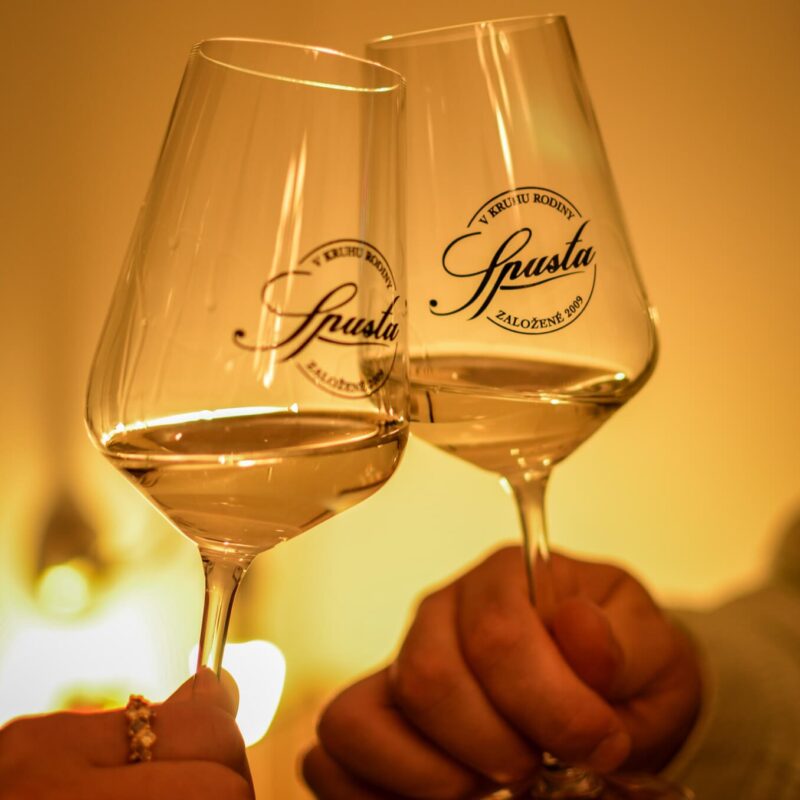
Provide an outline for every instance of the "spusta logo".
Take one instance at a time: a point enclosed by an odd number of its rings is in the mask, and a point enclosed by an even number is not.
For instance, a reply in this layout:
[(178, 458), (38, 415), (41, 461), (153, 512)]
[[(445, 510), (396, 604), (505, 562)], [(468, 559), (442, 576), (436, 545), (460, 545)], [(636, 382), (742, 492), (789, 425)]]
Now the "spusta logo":
[(524, 186), (497, 195), (482, 205), (467, 224), (466, 231), (447, 244), (442, 256), (442, 266), (450, 279), (440, 296), (429, 301), (430, 313), (442, 317), (465, 315), (470, 319), (484, 317), (496, 326), (517, 334), (536, 335), (555, 332), (575, 322), (587, 308), (595, 287), (597, 264), (590, 223), (566, 197), (547, 188)]
[(265, 282), (261, 290), (261, 314), (256, 334), (241, 328), (234, 330), (233, 341), (237, 347), (253, 352), (275, 352), (278, 363), (293, 362), (304, 375), (321, 389), (340, 397), (366, 397), (377, 391), (388, 379), (395, 363), (401, 331), (401, 316), (405, 311), (390, 265), (381, 252), (368, 242), (356, 239), (338, 239), (319, 245), (301, 258), (295, 268), (278, 273)]

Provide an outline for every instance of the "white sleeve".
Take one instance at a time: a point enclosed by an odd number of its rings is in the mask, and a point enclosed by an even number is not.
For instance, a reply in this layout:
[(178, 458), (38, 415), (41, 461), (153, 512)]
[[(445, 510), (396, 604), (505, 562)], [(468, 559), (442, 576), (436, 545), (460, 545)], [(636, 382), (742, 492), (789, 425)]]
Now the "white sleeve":
[(698, 800), (798, 800), (800, 796), (800, 593), (788, 585), (776, 584), (707, 613), (687, 612), (675, 615), (698, 643), (705, 662), (706, 690), (702, 709), (693, 731), (665, 772), (672, 779), (694, 790)]

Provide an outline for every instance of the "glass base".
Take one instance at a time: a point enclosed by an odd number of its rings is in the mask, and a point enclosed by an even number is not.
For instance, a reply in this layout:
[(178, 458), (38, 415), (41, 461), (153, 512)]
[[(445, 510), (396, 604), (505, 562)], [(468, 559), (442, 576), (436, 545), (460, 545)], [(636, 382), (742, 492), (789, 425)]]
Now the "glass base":
[(487, 796), (484, 800), (695, 800), (695, 795), (690, 789), (678, 786), (656, 776), (644, 773), (625, 773), (602, 777), (598, 777), (578, 769), (567, 767), (556, 774), (544, 770), (533, 783), (521, 788), (499, 790)]
[(604, 779), (604, 788), (602, 794), (598, 796), (606, 800), (695, 800), (694, 792), (687, 788), (676, 785), (662, 778), (644, 773), (621, 774), (609, 776)]

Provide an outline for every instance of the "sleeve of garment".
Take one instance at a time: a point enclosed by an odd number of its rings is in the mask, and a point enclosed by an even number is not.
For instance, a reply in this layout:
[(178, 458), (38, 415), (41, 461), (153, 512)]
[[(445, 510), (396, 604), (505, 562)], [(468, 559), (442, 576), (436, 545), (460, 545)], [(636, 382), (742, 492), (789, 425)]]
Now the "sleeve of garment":
[(669, 777), (695, 791), (698, 800), (797, 800), (800, 796), (800, 594), (791, 583), (779, 581), (762, 590), (735, 600), (711, 612), (682, 612), (675, 615), (695, 639), (705, 662), (706, 686), (704, 704), (694, 731), (667, 770)]

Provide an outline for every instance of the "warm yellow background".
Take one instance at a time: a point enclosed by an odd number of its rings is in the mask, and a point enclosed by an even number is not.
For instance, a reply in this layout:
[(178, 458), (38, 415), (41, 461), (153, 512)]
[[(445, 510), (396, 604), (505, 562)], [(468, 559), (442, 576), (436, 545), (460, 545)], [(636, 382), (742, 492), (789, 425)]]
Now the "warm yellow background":
[[(139, 204), (143, 198), (189, 47), (204, 37), (230, 35), (292, 40), (360, 53), (364, 40), (382, 34), (486, 18), (558, 11), (568, 16), (619, 188), (644, 280), (661, 315), (662, 360), (648, 388), (556, 472), (549, 497), (553, 540), (567, 549), (615, 558), (640, 573), (663, 601), (708, 604), (750, 585), (764, 573), (776, 539), (800, 500), (800, 257), (798, 253), (800, 6), (795, 0), (493, 0), (379, 2), (374, 0), (0, 0), (0, 318), (0, 414), (0, 666), (18, 632), (37, 618), (30, 591), (33, 558), (47, 515), (59, 496), (70, 495), (100, 535), (114, 580), (126, 580), (139, 592), (155, 631), (156, 667), (142, 689), (158, 692), (185, 672), (185, 654), (196, 634), (201, 587), (195, 555), (91, 449), (82, 427), (83, 396), (90, 360)], [(388, 656), (405, 623), (407, 610), (421, 590), (516, 532), (513, 508), (492, 477), (414, 443), (392, 484), (369, 502), (261, 559), (247, 580), (233, 637), (270, 637), (286, 651), (291, 678), (271, 739), (252, 751), (263, 797), (304, 797), (292, 783), (292, 754), (308, 737), (314, 707), (335, 684)], [(39, 669), (56, 670), (74, 655), (68, 645), (57, 654), (42, 653)], [(0, 695), (35, 688), (36, 670), (15, 676), (20, 685), (0, 685)]]

